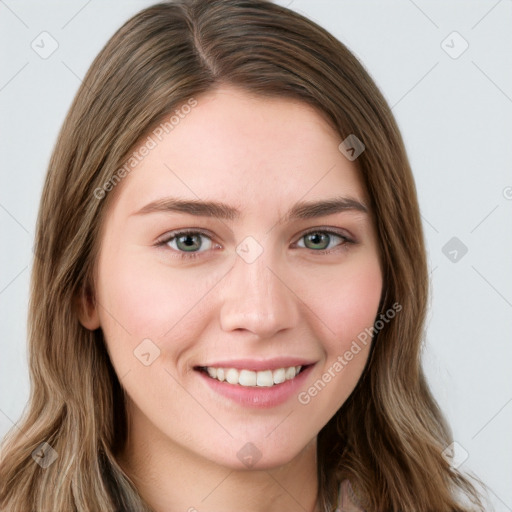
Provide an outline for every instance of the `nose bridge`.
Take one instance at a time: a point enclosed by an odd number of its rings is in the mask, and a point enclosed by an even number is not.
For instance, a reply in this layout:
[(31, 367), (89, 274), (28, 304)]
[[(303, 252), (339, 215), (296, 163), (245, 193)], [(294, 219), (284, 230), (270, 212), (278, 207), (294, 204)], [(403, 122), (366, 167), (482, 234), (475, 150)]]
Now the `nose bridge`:
[(269, 337), (281, 330), (293, 327), (297, 322), (299, 317), (298, 306), (295, 296), (285, 283), (285, 276), (280, 277), (277, 268), (277, 262), (271, 256), (270, 251), (262, 251), (256, 259), (244, 258), (243, 252), (239, 253), (223, 287), (220, 322), (223, 330), (228, 331), (239, 329), (250, 331), (261, 337)]

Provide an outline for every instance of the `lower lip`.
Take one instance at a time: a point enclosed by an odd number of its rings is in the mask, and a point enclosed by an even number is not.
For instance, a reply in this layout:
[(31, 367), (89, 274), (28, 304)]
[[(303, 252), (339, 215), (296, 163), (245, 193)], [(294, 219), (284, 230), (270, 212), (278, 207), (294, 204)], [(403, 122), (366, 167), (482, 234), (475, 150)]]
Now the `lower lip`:
[(270, 387), (258, 387), (244, 386), (237, 384), (230, 384), (226, 382), (221, 382), (216, 379), (210, 377), (202, 371), (198, 371), (199, 376), (204, 379), (213, 391), (243, 406), (257, 408), (269, 408), (278, 406), (286, 402), (293, 396), (298, 395), (301, 385), (303, 385), (314, 365), (310, 365), (293, 379), (284, 382)]

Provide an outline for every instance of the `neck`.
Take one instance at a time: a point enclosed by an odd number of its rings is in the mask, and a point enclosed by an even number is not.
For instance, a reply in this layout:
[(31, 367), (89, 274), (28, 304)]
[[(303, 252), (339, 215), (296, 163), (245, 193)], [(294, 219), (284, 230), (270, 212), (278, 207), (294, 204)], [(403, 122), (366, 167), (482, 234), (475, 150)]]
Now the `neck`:
[(155, 512), (166, 512), (173, 510), (192, 512), (211, 512), (221, 510), (225, 512), (290, 512), (300, 510), (306, 512), (318, 512), (317, 503), (318, 484), (317, 479), (316, 438), (309, 443), (296, 457), (282, 466), (259, 470), (241, 470), (220, 465), (210, 461), (174, 442), (155, 429), (148, 432), (151, 428), (147, 424), (139, 425), (132, 421), (124, 451), (118, 457), (120, 465), (134, 483), (139, 493)]

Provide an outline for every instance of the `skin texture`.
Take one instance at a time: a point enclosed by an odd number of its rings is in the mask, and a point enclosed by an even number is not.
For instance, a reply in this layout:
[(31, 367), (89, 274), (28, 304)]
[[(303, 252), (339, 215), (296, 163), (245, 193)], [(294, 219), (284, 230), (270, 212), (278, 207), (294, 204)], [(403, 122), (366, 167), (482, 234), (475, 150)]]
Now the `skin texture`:
[[(316, 469), (316, 435), (353, 391), (367, 360), (369, 345), (363, 347), (306, 406), (294, 395), (283, 404), (262, 410), (240, 405), (212, 391), (194, 367), (210, 362), (243, 358), (259, 360), (293, 355), (316, 362), (300, 391), (308, 390), (349, 348), (360, 332), (373, 325), (382, 291), (382, 275), (371, 213), (350, 210), (308, 219), (286, 220), (286, 211), (299, 201), (318, 201), (342, 196), (369, 204), (355, 165), (338, 150), (341, 139), (317, 111), (292, 99), (261, 98), (227, 86), (197, 98), (197, 105), (149, 153), (116, 187), (101, 233), (101, 247), (96, 264), (94, 303), (84, 305), (80, 320), (87, 329), (102, 328), (117, 375), (128, 396), (129, 441), (119, 460), (146, 500), (159, 512), (171, 510), (278, 511), (315, 510), (317, 492)], [(177, 212), (136, 213), (150, 202), (171, 196), (183, 199), (220, 201), (240, 210), (240, 217), (229, 220)], [(176, 240), (156, 247), (172, 230), (207, 230), (199, 253), (179, 252)], [(306, 245), (304, 234), (312, 229), (323, 234), (327, 228), (338, 231), (353, 242), (331, 235), (328, 252)], [(248, 235), (254, 238), (264, 251), (249, 264), (235, 250)], [(145, 338), (161, 351), (151, 365), (145, 366), (133, 354)], [(236, 455), (248, 441), (258, 448), (262, 458), (249, 469)]]

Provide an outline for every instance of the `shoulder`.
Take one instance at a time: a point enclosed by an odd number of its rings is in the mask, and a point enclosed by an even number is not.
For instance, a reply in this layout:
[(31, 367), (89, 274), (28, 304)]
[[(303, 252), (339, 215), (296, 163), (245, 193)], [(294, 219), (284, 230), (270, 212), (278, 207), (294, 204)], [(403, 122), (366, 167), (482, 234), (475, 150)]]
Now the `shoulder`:
[(338, 506), (336, 512), (365, 512), (360, 503), (348, 479), (346, 479), (341, 482), (339, 489), (339, 493)]

